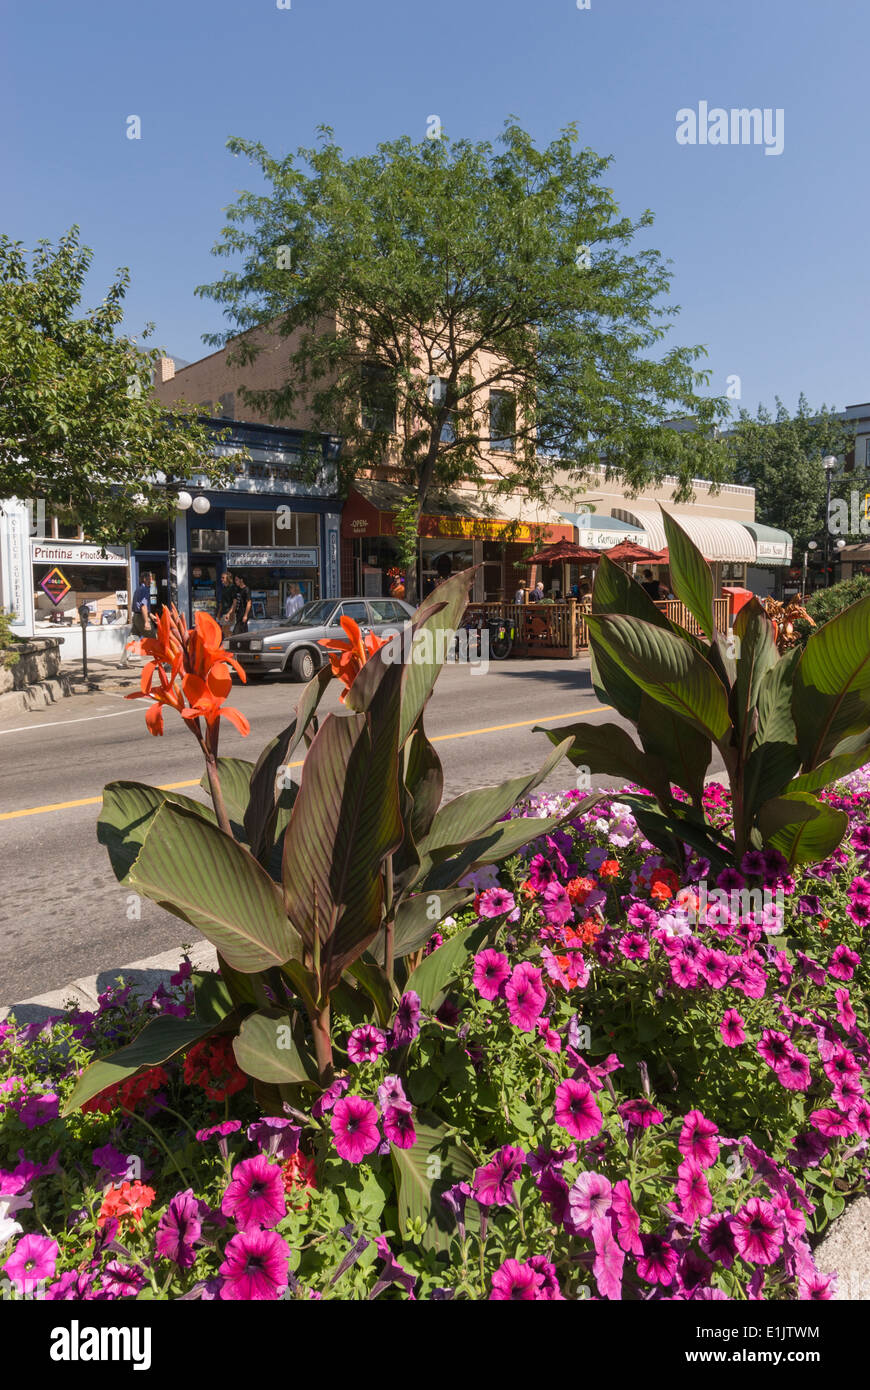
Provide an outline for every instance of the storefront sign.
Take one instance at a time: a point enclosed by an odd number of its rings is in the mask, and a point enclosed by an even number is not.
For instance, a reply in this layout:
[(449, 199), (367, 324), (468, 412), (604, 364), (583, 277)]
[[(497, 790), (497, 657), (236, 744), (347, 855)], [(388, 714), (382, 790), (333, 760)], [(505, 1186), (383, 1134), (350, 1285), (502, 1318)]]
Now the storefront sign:
[(127, 562), (124, 547), (107, 546), (104, 551), (98, 546), (92, 544), (69, 542), (42, 542), (32, 542), (32, 559), (34, 564), (52, 564), (65, 563), (69, 565), (91, 566), (102, 565), (125, 566)]
[(40, 587), (55, 607), (71, 591), (72, 586), (63, 573), (55, 566), (40, 582)]
[(273, 567), (316, 568), (318, 564), (318, 551), (316, 547), (305, 548), (228, 549), (227, 554), (227, 567)]
[(10, 627), (19, 635), (31, 635), (33, 631), (33, 590), (28, 551), (30, 525), (26, 504), (12, 499), (5, 503), (0, 514), (0, 540), (2, 547), (0, 554), (0, 601), (10, 615)]
[(775, 542), (767, 540), (757, 540), (757, 559), (778, 559), (786, 562), (792, 559), (792, 546), (784, 542)]
[(532, 528), (529, 524), (514, 521), (438, 516), (423, 516), (421, 530), (425, 533), (434, 523), (438, 535), (444, 537), (453, 536), (467, 538), (488, 539), (521, 542), (530, 541), (534, 538)]
[(607, 550), (627, 540), (640, 545), (645, 545), (647, 540), (646, 533), (642, 531), (610, 531), (591, 529), (579, 529), (579, 546), (586, 548), (593, 548), (599, 550)]

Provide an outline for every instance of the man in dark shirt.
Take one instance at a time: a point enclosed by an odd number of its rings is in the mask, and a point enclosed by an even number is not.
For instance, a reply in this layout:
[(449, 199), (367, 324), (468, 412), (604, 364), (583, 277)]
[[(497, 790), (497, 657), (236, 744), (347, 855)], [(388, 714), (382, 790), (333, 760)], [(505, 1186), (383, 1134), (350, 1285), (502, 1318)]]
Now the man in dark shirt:
[(654, 579), (651, 569), (644, 570), (644, 578), (642, 586), (654, 601), (661, 601), (661, 586), (658, 580)]
[(133, 593), (131, 606), (132, 610), (132, 633), (135, 638), (144, 638), (149, 632), (151, 627), (150, 608), (151, 602), (150, 573), (144, 570), (140, 575), (140, 581)]
[(224, 636), (228, 635), (232, 625), (232, 616), (237, 597), (237, 592), (231, 571), (227, 570), (222, 574), (217, 596), (217, 608), (216, 615)]
[(236, 573), (234, 577), (236, 588), (236, 605), (235, 612), (236, 620), (233, 630), (234, 634), (244, 633), (248, 632), (248, 622), (252, 605), (251, 593), (247, 586), (243, 575)]

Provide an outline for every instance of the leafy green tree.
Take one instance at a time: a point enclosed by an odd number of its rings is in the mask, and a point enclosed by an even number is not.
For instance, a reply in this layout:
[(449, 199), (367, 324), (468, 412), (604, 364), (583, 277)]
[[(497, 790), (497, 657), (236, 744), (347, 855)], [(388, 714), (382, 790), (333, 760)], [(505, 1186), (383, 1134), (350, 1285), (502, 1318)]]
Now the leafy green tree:
[(79, 305), (93, 252), (79, 244), (79, 229), (75, 226), (54, 245), (43, 240), (32, 253), (32, 266), (21, 243), (0, 237), (0, 498), (41, 499), (48, 511), (76, 518), (91, 540), (105, 544), (133, 538), (145, 515), (168, 514), (167, 488), (203, 474), (215, 483), (230, 475), (227, 467), (210, 456), (214, 435), (192, 415), (165, 407), (152, 396), (153, 364), (160, 352), (147, 352), (118, 332), (130, 273), (121, 269), (98, 308), (83, 311)]
[[(276, 160), (257, 142), (234, 138), (228, 147), (256, 164), (269, 191), (240, 195), (214, 254), (242, 257), (243, 264), (197, 292), (222, 303), (233, 330), (206, 337), (213, 347), (235, 338), (227, 360), (244, 368), (264, 346), (245, 330), (268, 324), (289, 343), (285, 381), (274, 389), (239, 388), (243, 399), (276, 420), (292, 421), (303, 402), (319, 429), (342, 437), (344, 481), (391, 458), (422, 515), (430, 492), (464, 478), (506, 492), (524, 484), (534, 497), (552, 499), (557, 461), (575, 493), (601, 459), (634, 490), (667, 474), (677, 475), (676, 498), (691, 497), (693, 477), (724, 478), (728, 457), (713, 436), (712, 422), (728, 412), (726, 402), (697, 395), (710, 374), (695, 370), (702, 348), (661, 348), (675, 306), (661, 303), (671, 279), (657, 250), (632, 251), (632, 240), (654, 220), (646, 211), (635, 221), (622, 215), (602, 177), (610, 161), (576, 145), (576, 129), (570, 126), (542, 151), (512, 118), (505, 124), (498, 153), (486, 142), (399, 138), (364, 156), (345, 158), (328, 127), (320, 127), (320, 144)], [(678, 432), (667, 426), (675, 414), (690, 415), (699, 428)], [(492, 440), (510, 440), (511, 450), (490, 456)]]
[[(758, 521), (788, 531), (794, 539), (796, 552), (803, 550), (809, 541), (824, 536), (826, 481), (821, 459), (829, 455), (844, 457), (852, 445), (853, 430), (824, 405), (817, 410), (812, 410), (802, 392), (793, 417), (777, 397), (775, 415), (761, 405), (754, 420), (746, 410), (742, 410), (726, 441), (734, 463), (734, 482), (756, 488), (756, 516)], [(836, 487), (838, 469), (831, 478)]]

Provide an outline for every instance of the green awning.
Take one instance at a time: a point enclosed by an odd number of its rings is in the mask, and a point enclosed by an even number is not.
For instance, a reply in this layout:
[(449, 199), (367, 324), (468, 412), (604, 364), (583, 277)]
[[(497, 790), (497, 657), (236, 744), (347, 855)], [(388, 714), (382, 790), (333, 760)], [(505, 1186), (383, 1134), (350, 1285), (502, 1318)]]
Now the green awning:
[(783, 567), (790, 566), (792, 562), (793, 538), (788, 532), (759, 523), (742, 523), (752, 536), (756, 543), (756, 565), (763, 567)]

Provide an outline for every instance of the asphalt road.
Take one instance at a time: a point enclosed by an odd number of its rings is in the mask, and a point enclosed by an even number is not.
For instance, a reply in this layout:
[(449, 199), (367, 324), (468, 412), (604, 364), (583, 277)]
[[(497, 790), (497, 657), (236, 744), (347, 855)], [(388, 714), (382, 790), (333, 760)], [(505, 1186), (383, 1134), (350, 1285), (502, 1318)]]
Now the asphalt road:
[[(145, 702), (125, 700), (120, 694), (76, 695), (51, 708), (0, 721), (0, 1004), (12, 1003), (63, 986), (77, 978), (120, 967), (193, 939), (193, 929), (143, 899), (140, 920), (127, 920), (127, 892), (116, 881), (95, 833), (102, 784), (114, 779), (139, 780), (163, 786), (180, 784), (190, 796), (202, 771), (199, 747), (180, 719), (168, 711), (165, 736), (154, 738), (144, 728)], [(596, 722), (614, 717), (592, 691), (587, 662), (507, 660), (484, 673), (466, 665), (445, 666), (429, 705), (426, 724), (444, 765), (447, 797), (537, 768), (545, 759), (552, 745), (531, 727), (538, 722), (554, 726), (584, 717)], [(248, 716), (253, 732), (245, 739), (225, 720), (222, 727), (221, 752), (255, 761), (262, 746), (289, 722), (302, 686), (270, 678), (264, 684), (237, 687), (231, 702)], [(543, 784), (549, 791), (575, 785), (573, 769), (567, 762)], [(322, 708), (338, 707), (338, 687), (331, 685)]]

